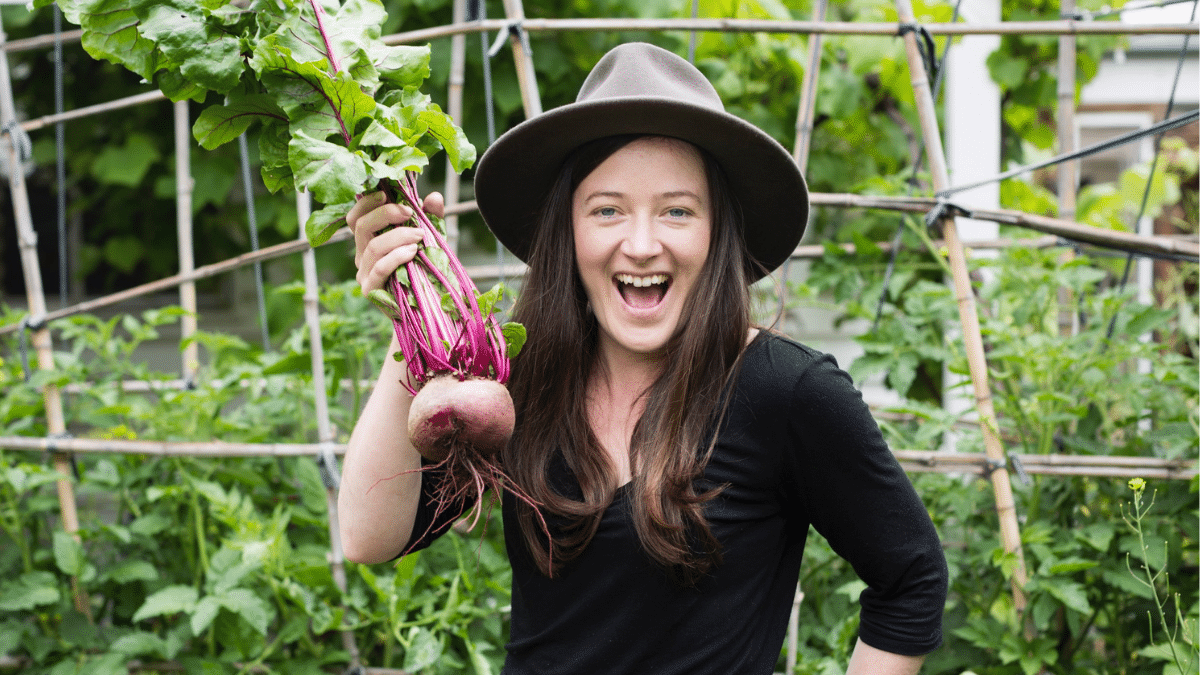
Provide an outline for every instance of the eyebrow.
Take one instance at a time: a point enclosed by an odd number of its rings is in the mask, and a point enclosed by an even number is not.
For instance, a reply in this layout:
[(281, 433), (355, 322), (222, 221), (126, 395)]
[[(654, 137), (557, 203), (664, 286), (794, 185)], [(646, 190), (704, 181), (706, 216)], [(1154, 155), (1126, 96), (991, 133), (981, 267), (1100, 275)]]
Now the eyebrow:
[[(675, 190), (662, 193), (656, 197), (660, 198), (673, 199), (673, 198), (686, 197), (693, 199), (698, 202), (703, 202), (700, 196), (696, 193), (689, 190)], [(616, 198), (625, 198), (627, 194), (616, 191), (597, 191), (589, 194), (584, 200), (585, 203), (594, 199), (603, 197)]]

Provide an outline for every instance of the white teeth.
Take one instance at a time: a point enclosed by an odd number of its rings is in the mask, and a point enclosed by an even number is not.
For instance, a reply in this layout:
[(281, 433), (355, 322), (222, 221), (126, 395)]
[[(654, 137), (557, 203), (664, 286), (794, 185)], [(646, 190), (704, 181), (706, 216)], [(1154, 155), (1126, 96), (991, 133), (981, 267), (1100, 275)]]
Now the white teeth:
[(628, 274), (618, 274), (615, 279), (621, 283), (631, 285), (637, 287), (645, 287), (653, 285), (665, 283), (668, 279), (667, 275), (659, 274), (646, 277), (638, 277)]

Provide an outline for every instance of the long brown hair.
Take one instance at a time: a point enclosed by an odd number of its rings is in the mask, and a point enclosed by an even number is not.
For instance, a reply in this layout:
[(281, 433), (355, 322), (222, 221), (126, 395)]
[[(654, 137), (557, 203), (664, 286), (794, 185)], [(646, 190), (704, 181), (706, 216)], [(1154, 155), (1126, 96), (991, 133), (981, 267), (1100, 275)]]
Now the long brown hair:
[[(519, 527), (533, 559), (545, 575), (579, 555), (593, 536), (618, 487), (609, 461), (588, 422), (585, 385), (598, 357), (598, 324), (587, 310), (587, 298), (577, 271), (572, 226), (572, 196), (579, 183), (608, 157), (640, 136), (607, 137), (581, 146), (567, 159), (538, 216), (527, 275), (513, 315), (528, 330), (528, 342), (513, 364), (510, 386), (515, 405), (517, 429), (502, 458), (507, 474), (538, 504), (554, 527), (553, 541), (547, 542), (535, 513), (526, 504), (518, 504)], [(680, 324), (667, 344), (664, 370), (644, 394), (648, 403), (634, 428), (630, 446), (632, 519), (644, 550), (674, 578), (685, 585), (697, 583), (721, 558), (720, 548), (703, 515), (703, 504), (719, 493), (719, 486), (697, 493), (695, 483), (711, 455), (728, 388), (750, 329), (749, 271), (753, 263), (744, 246), (741, 214), (718, 163), (702, 149), (711, 201), (712, 231), (706, 262), (682, 311)], [(579, 494), (565, 495), (550, 482), (550, 468), (558, 453), (579, 483)]]

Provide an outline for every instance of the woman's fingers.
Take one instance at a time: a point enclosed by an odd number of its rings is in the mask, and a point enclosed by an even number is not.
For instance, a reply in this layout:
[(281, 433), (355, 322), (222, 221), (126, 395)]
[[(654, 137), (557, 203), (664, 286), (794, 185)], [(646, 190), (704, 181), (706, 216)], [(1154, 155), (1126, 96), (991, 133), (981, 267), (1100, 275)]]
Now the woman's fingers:
[(372, 210), (382, 204), (386, 201), (386, 196), (383, 192), (367, 193), (357, 200), (355, 204), (346, 215), (347, 224), (352, 230), (356, 229), (356, 223), (361, 216)]
[(439, 192), (432, 192), (424, 198), (423, 207), (426, 212), (440, 217), (444, 217), (444, 196)]
[(364, 295), (367, 295), (374, 290), (383, 288), (388, 278), (398, 269), (412, 260), (418, 252), (418, 244), (413, 243), (401, 246), (393, 249), (373, 261), (369, 266), (360, 268), (356, 277)]
[(347, 224), (353, 229), (355, 240), (355, 258), (356, 266), (361, 266), (361, 257), (366, 247), (381, 230), (406, 223), (412, 216), (412, 210), (406, 206), (392, 203), (385, 203), (382, 199), (382, 193), (377, 193), (379, 197), (373, 195), (363, 198), (353, 209), (360, 208), (365, 201), (371, 200), (365, 211), (358, 214), (353, 214), (353, 210), (347, 216)]
[[(393, 227), (407, 224), (413, 217), (413, 211), (408, 205), (389, 203), (384, 193), (378, 192), (365, 195), (347, 213), (347, 223), (354, 233), (355, 243), (355, 264), (358, 270), (356, 278), (365, 294), (382, 287), (388, 278), (394, 271), (414, 258), (424, 237), (422, 230), (416, 227)], [(422, 206), (426, 212), (441, 217), (444, 212), (444, 201), (441, 194), (435, 192), (427, 196)]]
[(364, 294), (381, 287), (391, 273), (414, 258), (423, 239), (423, 234), (420, 229), (412, 227), (398, 227), (374, 236), (366, 242), (356, 261), (358, 269), (357, 280), (362, 288)]

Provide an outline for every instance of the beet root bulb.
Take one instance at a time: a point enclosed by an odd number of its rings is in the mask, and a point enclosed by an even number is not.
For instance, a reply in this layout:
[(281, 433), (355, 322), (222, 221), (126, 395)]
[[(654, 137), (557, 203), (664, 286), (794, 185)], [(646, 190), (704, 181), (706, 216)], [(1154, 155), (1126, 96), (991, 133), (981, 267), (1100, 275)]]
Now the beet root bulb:
[(515, 416), (512, 400), (505, 386), (495, 380), (483, 378), (469, 378), (461, 381), (455, 375), (441, 375), (429, 380), (413, 398), (408, 419), (408, 430), (411, 443), (425, 459), (441, 463), (456, 447), (469, 448), (482, 457), (491, 457), (498, 454), (508, 442), (513, 432)]

